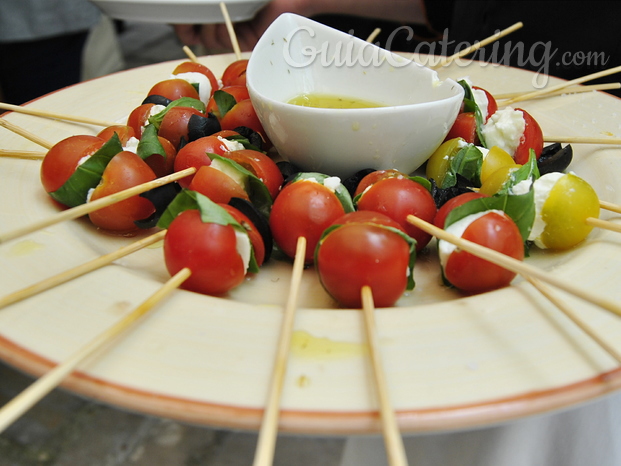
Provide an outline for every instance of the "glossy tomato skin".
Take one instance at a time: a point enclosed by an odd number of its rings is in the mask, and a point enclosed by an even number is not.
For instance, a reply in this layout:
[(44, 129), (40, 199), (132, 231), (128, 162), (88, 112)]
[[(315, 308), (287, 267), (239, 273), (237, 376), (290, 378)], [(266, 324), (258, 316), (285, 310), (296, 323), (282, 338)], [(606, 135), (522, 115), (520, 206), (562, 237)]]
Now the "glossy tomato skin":
[(482, 91), (485, 93), (488, 103), (486, 111), (486, 115), (485, 122), (498, 110), (498, 106), (496, 101), (492, 94), (490, 93), (485, 89), (481, 88), (477, 86), (473, 86), (472, 89), (474, 89)]
[(305, 262), (309, 264), (313, 262), (315, 248), (324, 230), (335, 220), (345, 214), (345, 210), (334, 192), (317, 182), (306, 180), (300, 180), (285, 186), (275, 200), (270, 215), (269, 222), (274, 240), (281, 250), (292, 259), (295, 255), (298, 238), (304, 236), (307, 242)]
[[(221, 155), (228, 151), (226, 144), (216, 136), (213, 135), (200, 138), (187, 144), (178, 151), (174, 164), (174, 171), (177, 172), (191, 167), (198, 168), (211, 165), (211, 159), (207, 154), (211, 153)], [(178, 181), (182, 187), (187, 188), (195, 175), (191, 175)]]
[(202, 64), (194, 62), (188, 61), (180, 64), (173, 70), (173, 75), (177, 75), (183, 73), (200, 73), (207, 77), (210, 83), (211, 87), (211, 96), (217, 90), (219, 86), (218, 81), (213, 72), (209, 68)]
[(365, 191), (363, 195), (358, 199), (357, 206), (358, 210), (372, 210), (386, 215), (399, 223), (409, 235), (417, 241), (416, 250), (420, 251), (430, 242), (431, 235), (416, 227), (407, 221), (407, 215), (414, 215), (428, 222), (433, 222), (437, 209), (433, 198), (427, 189), (421, 185), (407, 178), (389, 177), (378, 181)]
[(220, 204), (220, 206), (224, 208), (247, 232), (252, 246), (257, 264), (260, 267), (264, 262), (266, 255), (265, 245), (261, 234), (251, 220), (243, 213), (237, 209), (227, 204)]
[(194, 115), (204, 117), (205, 115), (198, 110), (191, 107), (184, 107), (178, 106), (169, 109), (162, 120), (160, 127), (157, 134), (171, 142), (175, 148), (179, 148), (182, 140), (189, 141), (189, 134), (188, 125), (190, 118)]
[(361, 288), (368, 285), (372, 291), (375, 307), (392, 307), (407, 288), (410, 249), (408, 243), (398, 234), (380, 226), (386, 224), (400, 229), (399, 225), (389, 218), (379, 213), (364, 212), (365, 216), (348, 218), (349, 214), (334, 223), (342, 225), (329, 232), (317, 246), (316, 259), (316, 267), (322, 284), (328, 293), (344, 307), (361, 308)]
[(171, 142), (160, 136), (157, 137), (166, 155), (165, 158), (158, 154), (154, 154), (146, 158), (145, 161), (154, 172), (158, 178), (171, 174), (174, 170), (174, 164), (177, 152)]
[(435, 217), (433, 222), (436, 227), (444, 229), (445, 222), (446, 218), (451, 211), (460, 206), (472, 200), (485, 197), (489, 197), (487, 195), (482, 193), (476, 192), (467, 192), (454, 197), (449, 200), (444, 204), (438, 210)]
[(213, 223), (202, 223), (199, 210), (187, 210), (178, 215), (170, 225), (164, 240), (164, 255), (166, 266), (170, 274), (174, 275), (187, 266), (191, 271), (191, 276), (181, 285), (185, 289), (211, 295), (223, 295), (243, 282), (245, 275), (245, 265), (236, 248), (236, 236), (233, 227), (229, 225), (225, 226)]
[(276, 198), (284, 181), (283, 175), (275, 162), (268, 156), (261, 152), (249, 149), (243, 149), (224, 153), (223, 156), (236, 162), (259, 178), (266, 186), (272, 198)]
[[(514, 279), (515, 273), (477, 257), (467, 252), (456, 250), (449, 257), (444, 267), (444, 274), (447, 280), (455, 287), (465, 291), (478, 293), (493, 290), (506, 286)], [(491, 211), (471, 223), (463, 233), (462, 238), (492, 249), (519, 260), (524, 260), (524, 249), (522, 237), (517, 226), (508, 216), (503, 213)]]
[[(226, 92), (235, 98), (236, 102), (249, 99), (249, 93), (247, 87), (244, 85), (236, 85), (224, 87), (219, 90)], [(206, 110), (207, 113), (212, 113), (220, 119), (221, 117), (215, 98), (212, 96), (207, 105)]]
[(47, 153), (41, 164), (40, 175), (41, 181), (46, 192), (50, 193), (59, 189), (75, 171), (78, 166), (81, 159), (88, 156), (92, 155), (103, 146), (106, 141), (96, 136), (84, 135), (75, 135), (62, 140), (54, 145)]
[(234, 85), (246, 85), (246, 71), (248, 64), (248, 59), (242, 59), (234, 62), (227, 66), (227, 67), (223, 73), (221, 80), (224, 87)]
[(107, 141), (116, 133), (119, 138), (121, 142), (122, 146), (126, 146), (128, 141), (133, 137), (136, 137), (136, 133), (133, 127), (126, 125), (116, 125), (105, 128), (97, 134), (97, 136)]
[(137, 107), (132, 111), (128, 117), (127, 124), (129, 126), (134, 130), (135, 137), (139, 139), (141, 138), (144, 126), (148, 123), (148, 119), (150, 115), (151, 110), (154, 106), (154, 103), (146, 103), (148, 104), (143, 104)]
[(202, 166), (196, 173), (189, 185), (189, 189), (200, 193), (207, 197), (214, 202), (224, 204), (228, 204), (233, 197), (249, 200), (249, 197), (243, 187), (227, 174), (211, 166)]
[(386, 170), (377, 170), (368, 174), (361, 180), (356, 189), (354, 193), (354, 197), (362, 194), (365, 190), (378, 181), (385, 178), (398, 177), (407, 177), (407, 175), (395, 169), (388, 169)]
[(453, 125), (446, 136), (445, 141), (457, 138), (461, 138), (468, 143), (479, 144), (479, 140), (476, 131), (476, 120), (474, 112), (463, 112), (458, 115)]
[(541, 128), (535, 119), (523, 109), (516, 109), (516, 111), (522, 112), (525, 123), (525, 128), (520, 140), (520, 142), (513, 155), (516, 164), (524, 165), (529, 159), (530, 149), (534, 150), (536, 158), (539, 158), (543, 149), (543, 133)]
[(173, 101), (183, 97), (190, 97), (199, 100), (200, 98), (198, 93), (194, 86), (185, 80), (178, 78), (172, 78), (156, 83), (150, 90), (147, 95), (159, 95), (167, 98)]
[[(90, 199), (92, 201), (155, 179), (155, 174), (145, 162), (133, 152), (123, 151), (116, 155), (111, 159), (103, 173), (100, 183), (95, 189)], [(155, 210), (153, 203), (137, 195), (93, 212), (88, 216), (93, 224), (105, 230), (120, 232), (128, 232), (138, 229), (133, 222), (149, 217)]]
[(221, 128), (224, 130), (228, 129), (233, 130), (239, 127), (244, 126), (249, 128), (260, 134), (266, 144), (266, 147), (270, 147), (271, 144), (258, 117), (250, 99), (239, 101), (239, 102), (228, 111), (220, 120)]

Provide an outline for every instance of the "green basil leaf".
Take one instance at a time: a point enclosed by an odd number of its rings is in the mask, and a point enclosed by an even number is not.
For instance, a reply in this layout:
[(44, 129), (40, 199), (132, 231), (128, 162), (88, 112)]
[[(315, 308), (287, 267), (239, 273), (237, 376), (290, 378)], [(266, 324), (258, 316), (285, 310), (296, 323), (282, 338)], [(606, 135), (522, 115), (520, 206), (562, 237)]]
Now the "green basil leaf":
[(236, 99), (230, 94), (225, 91), (221, 90), (216, 90), (213, 96), (215, 101), (221, 118), (225, 116), (231, 108), (237, 104)]
[(117, 134), (115, 132), (112, 137), (96, 152), (82, 164), (77, 167), (75, 171), (59, 189), (51, 193), (50, 196), (62, 204), (70, 207), (74, 207), (85, 203), (90, 189), (96, 188), (100, 181), (104, 171), (111, 159), (117, 154), (123, 150), (121, 142)]
[(511, 173), (507, 181), (502, 186), (498, 193), (499, 194), (503, 194), (512, 193), (514, 187), (519, 183), (523, 181), (529, 180), (533, 182), (540, 177), (536, 156), (533, 150), (531, 148), (529, 156), (529, 161), (521, 167)]
[(156, 127), (152, 125), (147, 125), (144, 130), (137, 147), (137, 155), (144, 160), (153, 155), (160, 155), (166, 160), (166, 153), (158, 137)]
[(247, 149), (265, 153), (264, 151), (249, 142), (248, 138), (247, 138), (241, 135), (233, 135), (225, 138), (226, 139), (231, 141), (238, 142), (243, 145), (245, 149)]
[(457, 182), (456, 175), (460, 175), (471, 181), (473, 187), (480, 187), (480, 174), (483, 161), (483, 154), (475, 145), (470, 144), (465, 146), (450, 160), (450, 167), (448, 175), (454, 179), (453, 183), (449, 186), (444, 186), (446, 183), (446, 176), (442, 188), (454, 186)]
[(426, 178), (419, 176), (411, 176), (410, 179), (415, 182), (421, 185), (425, 188), (426, 188), (430, 193), (432, 189), (432, 185), (430, 181)]
[(481, 110), (477, 104), (471, 87), (466, 80), (461, 80), (457, 82), (464, 88), (464, 112), (473, 112), (475, 116), (476, 126), (476, 132), (480, 142), (483, 147), (487, 147), (484, 136), (482, 132), (483, 128), (485, 122), (484, 122)]
[[(351, 212), (355, 210), (353, 201), (351, 195), (342, 183), (339, 183), (335, 191), (335, 194), (341, 203), (346, 213)], [(293, 178), (292, 182), (303, 180), (309, 180), (317, 182), (324, 185), (324, 181), (329, 178), (334, 178), (325, 174), (316, 172), (300, 172)]]
[(183, 97), (173, 101), (165, 107), (166, 108), (157, 114), (150, 117), (148, 121), (152, 126), (153, 124), (158, 132), (165, 115), (169, 110), (174, 107), (190, 107), (195, 109), (205, 114), (206, 107), (204, 103), (200, 100), (188, 97)]

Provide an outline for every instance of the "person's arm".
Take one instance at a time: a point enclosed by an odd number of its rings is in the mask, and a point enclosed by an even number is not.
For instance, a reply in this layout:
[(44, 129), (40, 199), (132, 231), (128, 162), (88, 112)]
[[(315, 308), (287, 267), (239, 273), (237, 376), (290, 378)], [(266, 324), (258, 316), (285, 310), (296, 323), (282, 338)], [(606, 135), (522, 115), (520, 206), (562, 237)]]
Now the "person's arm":
[[(334, 14), (353, 15), (406, 23), (426, 23), (423, 0), (273, 0), (259, 11), (254, 19), (248, 22), (234, 24), (235, 28), (237, 39), (242, 50), (252, 50), (259, 38), (271, 23), (282, 13), (289, 12), (309, 17), (321, 14)], [(217, 52), (231, 49), (231, 44), (225, 24), (209, 24), (200, 26), (188, 25), (175, 25), (175, 31), (182, 42), (187, 45), (203, 44), (211, 52)]]

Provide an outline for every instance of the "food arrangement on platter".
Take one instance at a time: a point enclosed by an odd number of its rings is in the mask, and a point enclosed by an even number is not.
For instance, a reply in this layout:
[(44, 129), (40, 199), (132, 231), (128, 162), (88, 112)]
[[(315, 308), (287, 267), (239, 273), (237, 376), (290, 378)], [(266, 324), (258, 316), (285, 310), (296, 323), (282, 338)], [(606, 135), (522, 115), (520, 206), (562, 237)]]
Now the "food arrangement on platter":
[[(591, 229), (584, 220), (599, 216), (599, 201), (587, 181), (567, 171), (569, 147), (552, 146), (544, 150), (536, 121), (526, 110), (513, 110), (498, 121), (523, 119), (524, 130), (514, 133), (519, 141), (529, 128), (527, 149), (518, 161), (510, 151), (485, 142), (493, 131), (484, 131), (480, 124), (494, 119), (493, 98), (487, 92), (487, 106), (468, 96), (479, 90), (464, 81), (464, 109), (452, 132), (427, 162), (426, 172), (402, 173), (392, 170), (363, 171), (341, 181), (328, 173), (297, 172), (293, 166), (274, 162), (275, 153), (240, 84), (230, 84), (228, 96), (218, 92), (218, 98), (211, 99), (219, 86), (205, 75), (212, 90), (202, 92), (175, 81), (165, 86), (186, 88), (189, 95), (169, 94), (166, 101), (152, 95), (132, 113), (127, 126), (121, 117), (118, 127), (74, 136), (52, 149), (42, 164), (43, 186), (54, 199), (70, 207), (129, 186), (162, 177), (175, 170), (194, 169), (194, 173), (176, 182), (89, 214), (90, 225), (80, 224), (90, 235), (115, 237), (118, 233), (143, 236), (141, 229), (167, 228), (164, 250), (150, 251), (166, 258), (170, 275), (187, 266), (200, 278), (199, 267), (212, 271), (216, 265), (226, 267), (192, 285), (189, 278), (185, 285), (202, 293), (230, 296), (232, 301), (261, 278), (264, 266), (288, 269), (297, 237), (302, 233), (317, 246), (308, 246), (306, 276), (322, 285), (330, 307), (338, 307), (346, 319), (356, 318), (344, 307), (360, 308), (360, 302), (352, 299), (362, 285), (352, 280), (353, 291), (346, 290), (351, 278), (358, 277), (362, 261), (382, 262), (374, 253), (392, 254), (388, 261), (392, 268), (379, 270), (377, 277), (397, 289), (381, 283), (372, 292), (379, 306), (402, 306), (385, 310), (390, 313), (402, 311), (401, 318), (410, 319), (412, 307), (398, 303), (406, 294), (419, 292), (420, 267), (437, 282), (445, 281), (465, 293), (446, 288), (456, 298), (506, 286), (516, 276), (470, 257), (441, 241), (437, 244), (406, 218), (411, 214), (456, 232), (464, 238), (481, 238), (488, 244), (506, 232), (509, 253), (522, 260), (525, 241), (535, 250), (573, 250), (574, 244), (583, 244)], [(219, 247), (210, 248), (214, 240), (200, 244), (202, 264), (187, 263), (181, 246), (204, 235), (216, 235)], [(60, 157), (71, 167), (57, 173), (53, 155), (71, 142), (74, 158)], [(318, 201), (322, 207), (316, 211), (328, 217), (313, 236), (309, 223), (311, 208)], [(392, 196), (405, 197), (426, 208), (414, 213), (406, 204), (400, 213)], [(481, 270), (502, 281), (483, 286)], [(123, 171), (133, 172), (125, 184), (117, 187), (117, 175)], [(94, 154), (83, 169), (73, 170), (87, 153)], [(577, 211), (566, 203), (580, 206), (579, 216), (567, 219), (563, 214)], [(371, 246), (381, 240), (392, 246), (375, 251)], [(547, 175), (546, 160), (551, 160), (557, 175)], [(169, 109), (164, 114), (152, 108), (162, 104)], [(348, 267), (345, 260), (354, 257), (359, 261)], [(198, 69), (199, 65), (183, 64), (182, 68)], [(307, 216), (293, 221), (293, 212)], [(444, 256), (434, 259), (436, 248)], [(206, 283), (217, 288), (199, 289)], [(476, 272), (463, 273), (470, 265)], [(88, 184), (80, 180), (86, 171)], [(295, 208), (306, 201), (307, 209)], [(138, 105), (144, 96), (135, 96)], [(233, 279), (225, 284), (228, 273)], [(154, 123), (142, 126), (150, 118)], [(341, 267), (346, 267), (345, 281)]]

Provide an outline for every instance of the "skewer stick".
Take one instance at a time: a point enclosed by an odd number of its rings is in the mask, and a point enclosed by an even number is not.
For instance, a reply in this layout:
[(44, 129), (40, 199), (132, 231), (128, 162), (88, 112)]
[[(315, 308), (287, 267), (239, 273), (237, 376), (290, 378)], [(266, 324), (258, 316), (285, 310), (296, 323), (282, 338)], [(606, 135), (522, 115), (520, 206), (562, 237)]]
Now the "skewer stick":
[(381, 360), (381, 356), (379, 352), (379, 342), (377, 337), (372, 290), (369, 286), (362, 286), (361, 293), (366, 330), (374, 376), (379, 398), (384, 440), (386, 447), (387, 458), (389, 466), (400, 466), (408, 464), (402, 439), (396, 418), (390, 402), (387, 384)]
[(614, 212), (619, 213), (621, 213), (621, 205), (614, 204), (609, 202), (600, 200), (600, 207), (603, 209)]
[(372, 43), (379, 34), (381, 32), (381, 28), (375, 28), (369, 36), (367, 37), (366, 42), (371, 43)]
[(538, 280), (526, 275), (522, 276), (528, 281), (545, 297), (560, 310), (578, 327), (597, 343), (611, 356), (618, 362), (621, 363), (621, 354), (603, 340), (593, 331), (586, 325), (582, 322), (575, 312), (573, 312), (566, 303), (554, 295), (550, 289)]
[(195, 63), (198, 63), (198, 59), (194, 53), (190, 48), (189, 46), (185, 45), (184, 47), (183, 45), (183, 50), (190, 60)]
[(0, 235), (0, 244), (4, 243), (10, 240), (15, 239), (55, 224), (80, 217), (96, 210), (100, 209), (163, 185), (167, 184), (197, 172), (193, 166), (184, 170), (118, 192), (78, 206), (65, 210), (26, 226)]
[[(555, 91), (539, 97), (545, 97), (568, 94), (582, 93), (594, 91), (613, 90), (621, 88), (621, 82), (614, 82), (612, 83), (599, 84), (580, 86), (573, 86)], [(497, 101), (511, 99), (528, 93), (533, 91), (529, 91), (525, 92), (516, 92), (494, 95), (494, 97)]]
[(236, 34), (226, 6), (224, 2), (220, 2), (220, 6), (225, 22), (227, 29), (237, 60), (241, 60), (241, 51), (238, 42)]
[(566, 88), (575, 84), (580, 84), (587, 81), (610, 75), (616, 73), (621, 72), (621, 66), (617, 66), (609, 69), (598, 72), (568, 81), (561, 83), (557, 85), (542, 89), (518, 96), (502, 103), (503, 106), (507, 106), (520, 101), (527, 100), (554, 92), (560, 89)]
[(87, 117), (67, 115), (65, 114), (58, 114), (42, 110), (38, 110), (20, 106), (0, 102), (0, 109), (8, 110), (21, 113), (46, 118), (90, 124), (97, 126), (101, 126), (105, 127), (117, 125), (118, 123), (95, 119)]
[(306, 247), (306, 241), (305, 237), (298, 237), (289, 294), (281, 326), (281, 331), (274, 369), (272, 376), (268, 402), (263, 417), (253, 464), (255, 466), (267, 466), (272, 465), (277, 433), (280, 402), (289, 351), (300, 284), (302, 277)]
[(157, 291), (133, 311), (89, 342), (62, 363), (58, 365), (36, 381), (0, 409), (0, 432), (3, 431), (24, 413), (58, 385), (83, 361), (97, 350), (127, 329), (136, 321), (177, 288), (190, 276), (190, 269), (184, 268), (170, 279)]
[(93, 271), (111, 263), (116, 260), (155, 243), (165, 237), (166, 229), (123, 247), (66, 271), (15, 292), (0, 298), (0, 309), (30, 297)]
[(617, 145), (621, 144), (621, 138), (605, 137), (583, 137), (561, 136), (552, 136), (544, 135), (543, 142), (560, 142), (564, 143), (585, 144), (600, 144)]
[(0, 117), (0, 126), (5, 128), (47, 149), (50, 149), (53, 145), (51, 142), (47, 141), (32, 133)]
[(36, 151), (18, 150), (0, 149), (0, 157), (10, 158), (31, 159), (36, 160), (40, 160), (44, 158), (47, 152)]
[(511, 26), (479, 42), (477, 42), (463, 50), (448, 57), (444, 58), (437, 64), (429, 67), (432, 69), (437, 69), (445, 66), (456, 60), (476, 51), (477, 50), (523, 27), (523, 22), (517, 22)]
[(621, 224), (617, 224), (597, 218), (590, 217), (586, 219), (586, 223), (591, 226), (599, 228), (621, 233)]
[(621, 305), (615, 302), (611, 301), (563, 281), (548, 273), (525, 263), (486, 247), (482, 246), (449, 233), (413, 215), (408, 215), (407, 220), (414, 225), (432, 235), (455, 245), (459, 248), (481, 258), (520, 275), (528, 275), (535, 278), (552, 285), (575, 296), (598, 306), (621, 317)]

